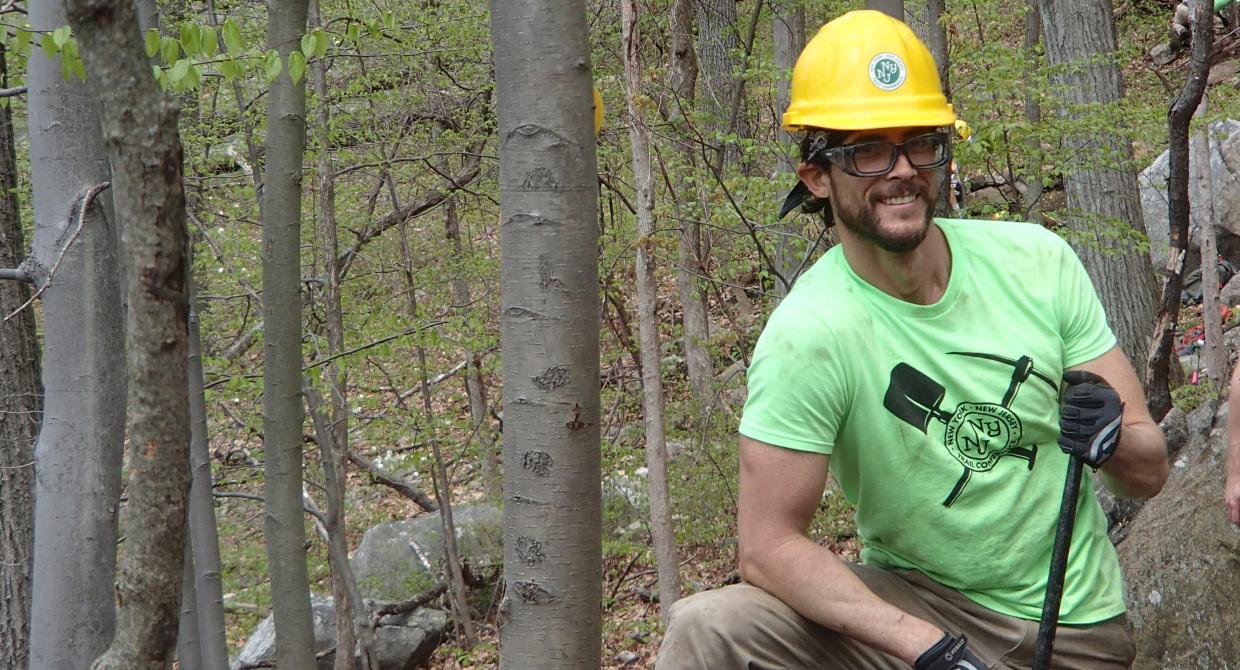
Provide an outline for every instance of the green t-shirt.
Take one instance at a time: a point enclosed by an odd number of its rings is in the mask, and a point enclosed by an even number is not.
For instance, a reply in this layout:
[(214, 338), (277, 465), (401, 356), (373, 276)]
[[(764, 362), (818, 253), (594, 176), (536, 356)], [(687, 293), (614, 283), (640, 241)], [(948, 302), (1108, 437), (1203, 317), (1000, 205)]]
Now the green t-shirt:
[[(935, 220), (948, 239), (953, 264), (946, 292), (936, 304), (924, 306), (904, 302), (878, 290), (854, 274), (840, 247), (833, 248), (805, 274), (771, 316), (757, 344), (748, 373), (748, 396), (739, 430), (743, 435), (772, 445), (825, 454), (846, 498), (855, 506), (864, 563), (895, 569), (914, 569), (1000, 613), (1035, 620), (1040, 617), (1068, 458), (1058, 447), (1058, 395), (1062, 370), (1107, 353), (1116, 342), (1084, 267), (1067, 244), (1056, 235), (1034, 224), (989, 221)], [(1106, 522), (1087, 476), (1080, 499), (1061, 608), (1060, 623), (1088, 625), (1125, 612), (1118, 558), (1106, 534)]]

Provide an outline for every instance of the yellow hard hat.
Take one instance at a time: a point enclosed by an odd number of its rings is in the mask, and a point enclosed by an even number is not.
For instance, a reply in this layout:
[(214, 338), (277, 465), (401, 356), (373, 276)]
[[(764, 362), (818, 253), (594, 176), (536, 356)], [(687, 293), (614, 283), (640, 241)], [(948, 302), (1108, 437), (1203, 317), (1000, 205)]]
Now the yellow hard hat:
[(802, 52), (792, 74), (790, 106), (783, 116), (783, 127), (792, 132), (810, 128), (853, 130), (917, 126), (932, 127), (952, 125), (957, 118), (943, 93), (935, 62), (929, 51), (905, 23), (874, 10), (855, 10), (847, 13), (823, 26)]
[(972, 135), (972, 128), (962, 119), (957, 119), (955, 122), (955, 129), (960, 140), (969, 140)]

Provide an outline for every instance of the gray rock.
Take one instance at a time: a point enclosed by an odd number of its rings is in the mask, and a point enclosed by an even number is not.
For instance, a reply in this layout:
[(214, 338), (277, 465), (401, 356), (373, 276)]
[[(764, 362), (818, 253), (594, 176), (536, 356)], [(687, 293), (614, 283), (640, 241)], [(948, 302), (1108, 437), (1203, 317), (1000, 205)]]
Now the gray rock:
[[(374, 526), (366, 532), (351, 561), (363, 597), (392, 602), (408, 599), (422, 592), (437, 581), (443, 560), (443, 547), (439, 513), (431, 513), (407, 520), (387, 522)], [(483, 575), (493, 572), (502, 564), (502, 511), (491, 505), (461, 505), (453, 508), (458, 547), (463, 559)]]
[(1216, 410), (1218, 404), (1216, 400), (1210, 399), (1202, 402), (1202, 404), (1191, 412), (1188, 416), (1187, 421), (1187, 427), (1190, 440), (1199, 437), (1204, 437), (1208, 435), (1213, 428)]
[[(425, 664), (441, 642), (449, 624), (448, 614), (439, 610), (424, 608), (402, 615), (384, 617), (376, 629), (375, 653), (379, 666), (378, 670), (412, 670)], [(314, 619), (316, 655), (322, 653), (317, 662), (315, 670), (331, 670), (335, 659), (336, 631), (334, 603), (332, 597), (313, 594), (312, 607)], [(275, 660), (274, 618), (268, 615), (259, 625), (245, 644), (232, 666), (232, 670), (248, 665)]]
[(1164, 434), (1170, 455), (1174, 455), (1187, 444), (1189, 437), (1187, 418), (1183, 411), (1174, 406), (1159, 424)]
[[(1240, 121), (1228, 119), (1210, 124), (1211, 156), (1216, 224), (1232, 235), (1240, 235), (1240, 129)], [(1139, 174), (1138, 179), (1145, 228), (1150, 240), (1150, 253), (1155, 269), (1161, 272), (1165, 266), (1170, 245), (1168, 218), (1167, 181), (1169, 173), (1169, 151), (1159, 156), (1153, 163)], [(1190, 258), (1198, 259), (1200, 223), (1190, 220)], [(1190, 201), (1194, 215), (1206, 209), (1197, 206), (1198, 198), (1190, 187)], [(1200, 260), (1193, 260), (1186, 264), (1186, 272), (1197, 266)], [(1196, 160), (1196, 154), (1192, 152), (1190, 142), (1190, 160)]]

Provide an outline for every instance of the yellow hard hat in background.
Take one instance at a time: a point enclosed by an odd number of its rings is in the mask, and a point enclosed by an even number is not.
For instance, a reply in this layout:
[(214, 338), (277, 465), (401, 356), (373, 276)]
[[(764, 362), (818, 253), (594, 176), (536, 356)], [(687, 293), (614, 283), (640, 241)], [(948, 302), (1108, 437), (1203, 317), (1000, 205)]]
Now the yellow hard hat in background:
[(957, 118), (943, 93), (935, 62), (930, 52), (905, 23), (874, 10), (855, 10), (847, 13), (823, 26), (802, 52), (792, 74), (790, 105), (783, 117), (783, 128), (793, 132), (809, 128), (848, 130), (917, 126), (951, 126)]
[(957, 137), (961, 140), (965, 140), (966, 141), (970, 139), (972, 135), (972, 128), (962, 119), (957, 119), (955, 122), (955, 128), (957, 133)]
[(593, 95), (593, 108), (594, 130), (597, 136), (601, 130), (604, 117), (604, 107), (601, 95), (597, 87), (592, 87)]

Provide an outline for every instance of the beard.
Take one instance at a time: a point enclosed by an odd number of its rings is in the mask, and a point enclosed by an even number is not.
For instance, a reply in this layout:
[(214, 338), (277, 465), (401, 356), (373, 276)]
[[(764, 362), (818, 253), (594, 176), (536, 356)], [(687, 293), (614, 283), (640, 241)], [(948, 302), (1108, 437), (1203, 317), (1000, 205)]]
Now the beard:
[[(924, 181), (911, 180), (892, 188), (875, 194), (873, 198), (862, 201), (854, 208), (847, 208), (836, 193), (832, 193), (831, 204), (836, 219), (848, 230), (862, 240), (872, 242), (885, 251), (892, 253), (905, 253), (915, 249), (926, 239), (933, 216), (937, 195)], [(925, 213), (920, 226), (894, 230), (884, 228), (875, 213), (874, 204), (877, 200), (903, 195), (919, 195), (925, 203)]]

